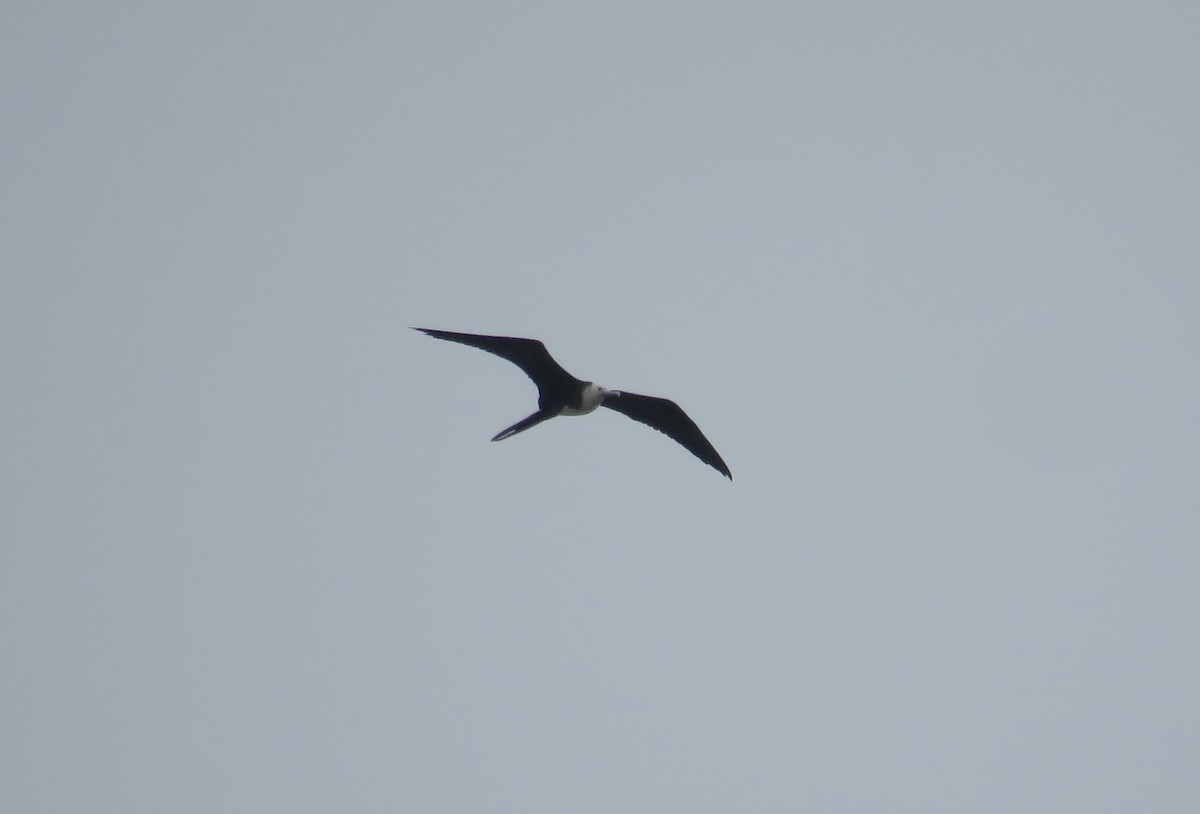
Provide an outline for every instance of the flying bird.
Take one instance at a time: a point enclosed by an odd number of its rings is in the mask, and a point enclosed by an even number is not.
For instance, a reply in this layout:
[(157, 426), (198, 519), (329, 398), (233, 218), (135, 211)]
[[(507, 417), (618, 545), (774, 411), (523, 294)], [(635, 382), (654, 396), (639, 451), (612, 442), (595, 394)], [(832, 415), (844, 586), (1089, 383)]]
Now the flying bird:
[(668, 399), (608, 389), (591, 382), (581, 381), (564, 370), (551, 356), (541, 341), (524, 338), (470, 334), (423, 328), (413, 328), (430, 336), (479, 348), (508, 360), (523, 370), (539, 389), (538, 411), (496, 434), (491, 441), (503, 440), (556, 416), (588, 414), (603, 405), (662, 432), (686, 448), (698, 458), (731, 480), (733, 475), (718, 453), (696, 425), (676, 403)]

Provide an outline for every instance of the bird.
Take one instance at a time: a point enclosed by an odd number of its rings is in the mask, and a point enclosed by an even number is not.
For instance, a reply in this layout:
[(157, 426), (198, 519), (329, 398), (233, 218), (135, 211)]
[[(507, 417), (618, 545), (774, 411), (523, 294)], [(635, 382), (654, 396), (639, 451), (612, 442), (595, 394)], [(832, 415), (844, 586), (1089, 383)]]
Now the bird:
[(538, 410), (496, 434), (491, 441), (502, 441), (559, 415), (573, 416), (591, 413), (601, 406), (612, 409), (665, 434), (683, 446), (699, 459), (732, 481), (732, 473), (716, 450), (689, 416), (674, 402), (669, 399), (604, 388), (596, 383), (575, 378), (556, 362), (541, 341), (527, 338), (484, 335), (414, 327), (413, 329), (432, 337), (476, 347), (514, 363), (534, 382), (538, 390)]

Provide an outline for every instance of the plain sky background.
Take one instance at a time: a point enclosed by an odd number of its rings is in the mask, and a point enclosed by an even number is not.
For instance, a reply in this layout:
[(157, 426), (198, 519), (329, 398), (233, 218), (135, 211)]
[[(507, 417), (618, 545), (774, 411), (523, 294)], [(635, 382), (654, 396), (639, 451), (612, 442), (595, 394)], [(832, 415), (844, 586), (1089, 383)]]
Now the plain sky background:
[[(9, 3), (0, 32), (0, 331), (3, 509), (0, 519), (0, 810), (7, 812), (1083, 812), (1200, 811), (1200, 6), (1194, 2), (1032, 3), (389, 3)], [(611, 411), (552, 422), (498, 445), (487, 439), (534, 408), (535, 388), (504, 360), (408, 331), (407, 325), (539, 337), (576, 376), (681, 402), (731, 465), (732, 484), (661, 436)]]

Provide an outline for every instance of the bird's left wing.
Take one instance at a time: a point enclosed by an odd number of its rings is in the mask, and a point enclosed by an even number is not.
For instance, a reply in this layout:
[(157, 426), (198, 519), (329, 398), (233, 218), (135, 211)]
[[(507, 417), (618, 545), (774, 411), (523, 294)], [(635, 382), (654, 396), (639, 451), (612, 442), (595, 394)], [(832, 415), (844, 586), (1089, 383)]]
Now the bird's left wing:
[(618, 411), (667, 435), (690, 451), (703, 462), (711, 466), (731, 480), (733, 475), (718, 453), (696, 425), (676, 403), (668, 399), (620, 391), (610, 391), (605, 395), (603, 406)]

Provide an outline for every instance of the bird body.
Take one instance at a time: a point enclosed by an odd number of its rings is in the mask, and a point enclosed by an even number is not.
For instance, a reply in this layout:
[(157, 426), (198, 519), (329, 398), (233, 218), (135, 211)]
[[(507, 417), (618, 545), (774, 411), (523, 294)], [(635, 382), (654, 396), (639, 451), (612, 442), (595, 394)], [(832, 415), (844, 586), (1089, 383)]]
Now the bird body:
[(569, 374), (552, 358), (541, 341), (523, 338), (481, 335), (420, 328), (414, 328), (430, 336), (479, 348), (504, 358), (520, 367), (536, 385), (539, 391), (538, 410), (494, 436), (493, 441), (503, 440), (558, 415), (587, 415), (602, 406), (618, 411), (667, 435), (685, 447), (701, 460), (732, 480), (732, 474), (715, 449), (695, 424), (677, 404), (667, 399), (608, 389), (593, 382), (582, 381)]

